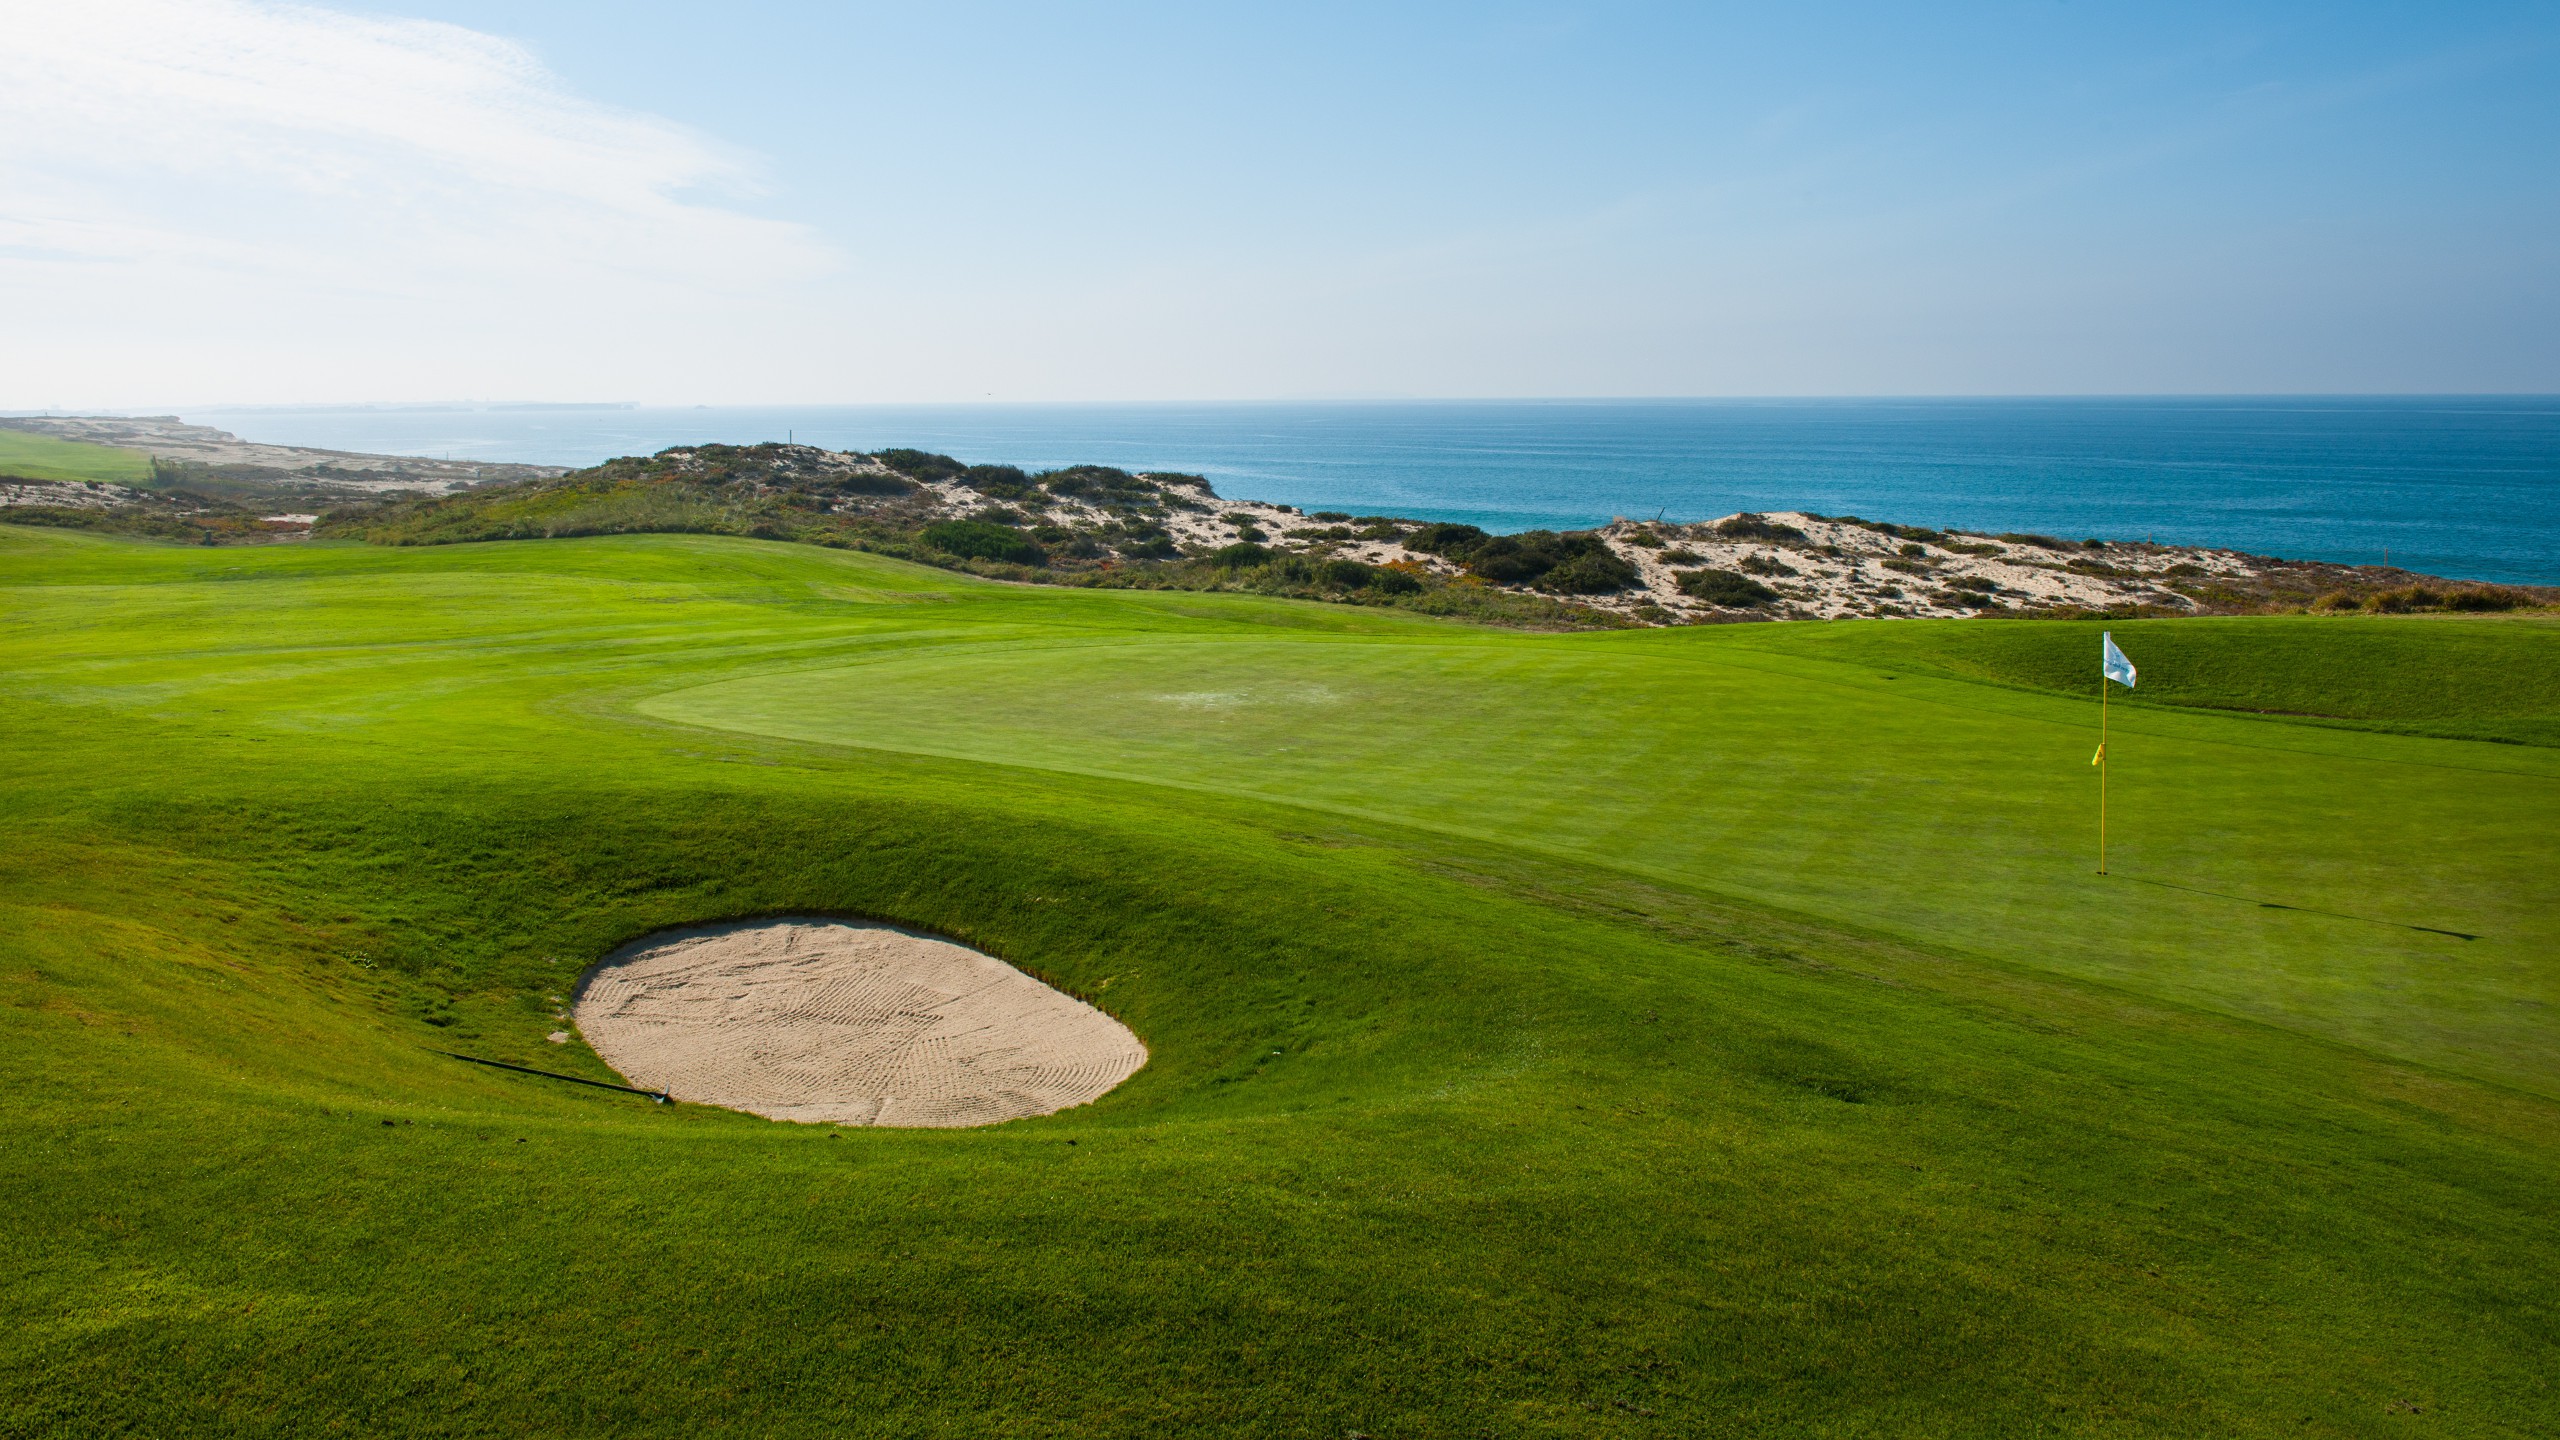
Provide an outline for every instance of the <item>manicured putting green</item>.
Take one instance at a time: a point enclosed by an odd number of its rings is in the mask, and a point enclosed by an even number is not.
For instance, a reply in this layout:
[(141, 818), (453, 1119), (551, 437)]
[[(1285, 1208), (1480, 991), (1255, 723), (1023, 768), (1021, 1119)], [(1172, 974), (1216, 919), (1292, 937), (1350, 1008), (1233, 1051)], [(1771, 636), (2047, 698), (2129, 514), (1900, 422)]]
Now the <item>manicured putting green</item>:
[[(2139, 693), (2117, 697), (2135, 708), (2158, 705), (2262, 714), (2309, 724), (2560, 747), (2560, 616), (2365, 616), (2274, 619), (2248, 617), (2111, 622), (2103, 627), (2144, 656)], [(2086, 627), (1999, 623), (1916, 627), (1903, 634), (1874, 625), (1796, 626), (1741, 638), (1750, 643), (1884, 668), (2086, 696), (2094, 683)]]
[[(1768, 634), (1728, 629), (1631, 636), (1506, 637), (1453, 643), (1368, 639), (1067, 641), (940, 647), (837, 668), (756, 676), (649, 698), (642, 712), (687, 723), (1207, 789), (1431, 826), (1839, 918), (2317, 1031), (2388, 1052), (2548, 1089), (2560, 1073), (2560, 1045), (2545, 1008), (2560, 995), (2560, 874), (2549, 864), (2548, 817), (2560, 813), (2560, 754), (2118, 707), (2109, 877), (2094, 872), (2096, 706), (1772, 651)], [(2346, 631), (2279, 620), (2223, 634), (2316, 651)], [(2002, 638), (2070, 641), (2094, 675), (2094, 629), (2008, 625)], [(1951, 627), (1871, 622), (1869, 653)], [(2172, 688), (2182, 677), (2165, 644), (2151, 674)]]

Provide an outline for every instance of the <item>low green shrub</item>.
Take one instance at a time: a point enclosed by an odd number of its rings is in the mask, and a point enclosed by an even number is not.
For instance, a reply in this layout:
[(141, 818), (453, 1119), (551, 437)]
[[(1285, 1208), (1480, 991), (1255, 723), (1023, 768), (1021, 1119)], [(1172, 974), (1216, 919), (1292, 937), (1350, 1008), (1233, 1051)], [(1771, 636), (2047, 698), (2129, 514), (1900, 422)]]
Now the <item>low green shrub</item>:
[(1726, 608), (1752, 608), (1769, 604), (1779, 598), (1778, 593), (1748, 576), (1732, 571), (1709, 568), (1691, 571), (1680, 576), (1677, 583), (1683, 594), (1708, 604)]
[(1439, 522), (1419, 526), (1404, 539), (1405, 548), (1424, 553), (1449, 555), (1453, 558), (1491, 538), (1487, 532), (1477, 526), (1457, 523)]
[(1815, 516), (1816, 519), (1829, 518), (1839, 523), (1853, 525), (1871, 532), (1908, 541), (1935, 542), (1945, 540), (1942, 532), (1923, 527), (1900, 525), (1887, 522), (1867, 521), (1854, 516), (1828, 517)]
[(2443, 608), (2447, 595), (2431, 586), (2420, 584), (2411, 584), (2368, 594), (2363, 599), (2361, 608), (2368, 613), (2406, 613), (2411, 611)]
[(1471, 573), (1499, 584), (1522, 584), (1534, 582), (1556, 563), (1552, 557), (1514, 537), (1492, 537), (1464, 557)]
[(1802, 573), (1771, 556), (1755, 553), (1738, 561), (1738, 568), (1747, 573), (1759, 576), (1795, 576)]
[(1716, 523), (1714, 533), (1726, 539), (1755, 539), (1775, 541), (1803, 541), (1808, 538), (1800, 528), (1769, 520), (1762, 515), (1745, 513), (1729, 517)]
[(1229, 569), (1239, 569), (1266, 564), (1273, 559), (1274, 552), (1259, 544), (1248, 541), (1242, 541), (1221, 548), (1204, 557), (1210, 564)]
[(1010, 526), (979, 520), (942, 521), (922, 528), (921, 539), (934, 549), (957, 557), (993, 560), (1025, 565), (1041, 565), (1047, 558), (1040, 545), (1029, 535)]
[(813, 487), (826, 493), (845, 496), (904, 496), (915, 493), (916, 487), (913, 482), (896, 475), (882, 475), (875, 472), (855, 472), (839, 474), (813, 483)]
[(874, 457), (893, 471), (915, 480), (929, 482), (956, 478), (963, 475), (971, 468), (950, 456), (908, 448), (893, 448), (874, 453)]
[(2533, 594), (2508, 587), (2487, 584), (2447, 586), (2418, 582), (2376, 591), (2337, 590), (2318, 597), (2308, 608), (2317, 613), (2399, 614), (2426, 611), (2443, 611), (2476, 613), (2509, 611), (2537, 604)]
[(1032, 477), (1052, 495), (1100, 504), (1141, 504), (1161, 499), (1157, 484), (1115, 467), (1092, 465), (1076, 465)]
[(1018, 467), (1007, 465), (970, 465), (956, 477), (959, 483), (993, 498), (1020, 501), (1036, 496), (1039, 492), (1026, 473)]
[(1471, 524), (1437, 523), (1418, 527), (1402, 541), (1408, 549), (1455, 559), (1477, 577), (1503, 585), (1539, 585), (1549, 573), (1574, 561), (1597, 556), (1548, 589), (1588, 585), (1600, 588), (1570, 590), (1565, 593), (1601, 593), (1635, 584), (1635, 573), (1595, 533), (1533, 530), (1511, 535), (1493, 535)]
[(1555, 565), (1536, 580), (1536, 588), (1562, 594), (1594, 594), (1615, 593), (1637, 586), (1641, 575), (1634, 566), (1605, 547), (1597, 547)]
[(2370, 615), (2405, 615), (2413, 610), (2516, 610), (2535, 601), (2520, 589), (2506, 589), (2503, 584), (2471, 584), (2446, 590), (2427, 584), (2403, 584), (2393, 589), (2381, 589), (2363, 597), (2363, 609)]

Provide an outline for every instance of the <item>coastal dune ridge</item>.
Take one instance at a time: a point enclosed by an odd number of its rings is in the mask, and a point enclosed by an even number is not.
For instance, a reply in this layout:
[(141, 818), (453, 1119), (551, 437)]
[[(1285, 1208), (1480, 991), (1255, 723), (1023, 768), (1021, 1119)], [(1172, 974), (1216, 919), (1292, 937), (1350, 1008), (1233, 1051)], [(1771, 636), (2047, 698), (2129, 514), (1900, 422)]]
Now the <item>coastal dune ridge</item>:
[(1476, 525), (1221, 497), (1203, 474), (1082, 464), (1037, 471), (912, 449), (849, 451), (792, 443), (682, 445), (572, 471), (540, 466), (484, 466), (260, 446), (173, 418), (51, 417), (0, 422), (59, 443), (147, 452), (153, 482), (0, 480), (0, 511), (21, 521), (223, 543), (334, 537), (402, 545), (623, 533), (724, 533), (862, 549), (1003, 579), (1127, 588), (1234, 590), (1396, 606), (1480, 621), (1558, 628), (1849, 618), (1945, 618), (1997, 614), (2162, 616), (2300, 610), (2499, 610), (2551, 604), (2557, 591), (2441, 579), (2394, 567), (2280, 558), (2217, 546), (1928, 527), (1802, 508), (1736, 512), (1696, 523), (1618, 518), (1590, 530), (1492, 532)]
[(2161, 541), (2509, 584), (2560, 584), (2560, 397), (2433, 395), (1862, 399), (1282, 402), (1208, 404), (652, 406), (540, 412), (501, 406), (394, 409), (215, 409), (189, 417), (263, 439), (331, 449), (585, 467), (683, 445), (784, 439), (852, 453), (907, 446), (1034, 470), (1081, 463), (1201, 473), (1222, 493), (1323, 510), (1471, 523), (1499, 532), (1595, 529), (1615, 515), (1696, 521), (1738, 512), (1848, 513), (1960, 530)]

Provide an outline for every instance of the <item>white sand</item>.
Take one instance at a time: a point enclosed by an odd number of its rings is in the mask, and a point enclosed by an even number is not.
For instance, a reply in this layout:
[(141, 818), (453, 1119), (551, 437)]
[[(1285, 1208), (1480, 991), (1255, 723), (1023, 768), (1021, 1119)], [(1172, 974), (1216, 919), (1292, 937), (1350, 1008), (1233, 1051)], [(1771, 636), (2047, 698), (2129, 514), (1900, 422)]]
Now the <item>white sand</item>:
[(624, 946), (586, 977), (573, 1000), (574, 1019), (592, 1048), (637, 1086), (778, 1119), (858, 1125), (947, 1127), (989, 1124), (1089, 1103), (1143, 1066), (1148, 1052), (1132, 1033), (1113, 1018), (992, 958), (952, 942), (883, 925), (790, 917), (664, 932)]

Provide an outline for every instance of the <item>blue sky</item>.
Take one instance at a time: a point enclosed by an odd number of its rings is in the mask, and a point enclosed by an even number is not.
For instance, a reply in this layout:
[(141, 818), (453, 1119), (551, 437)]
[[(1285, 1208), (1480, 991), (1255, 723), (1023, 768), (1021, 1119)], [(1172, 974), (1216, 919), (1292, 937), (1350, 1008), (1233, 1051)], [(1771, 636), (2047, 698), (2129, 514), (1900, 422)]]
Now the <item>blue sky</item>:
[[(85, 0), (39, 37), (47, 142), (0, 171), (19, 230), (0, 230), (0, 296), (49, 346), (49, 363), (0, 362), (0, 404), (437, 398), (806, 401), (1374, 396), (2549, 391), (2560, 387), (2560, 11), (2549, 5), (2179, 5), (2050, 0), (1974, 5), (881, 5), (466, 3), (318, 10), (234, 0)], [(119, 35), (168, 37), (166, 60), (84, 61)]]

